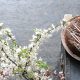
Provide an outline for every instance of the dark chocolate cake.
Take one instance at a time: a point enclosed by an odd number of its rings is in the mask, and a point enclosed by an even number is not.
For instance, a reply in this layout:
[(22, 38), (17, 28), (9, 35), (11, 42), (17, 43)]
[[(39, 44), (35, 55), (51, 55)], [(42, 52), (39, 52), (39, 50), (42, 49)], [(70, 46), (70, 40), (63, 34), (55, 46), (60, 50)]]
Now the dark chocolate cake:
[(65, 40), (68, 47), (73, 53), (74, 54), (80, 57), (80, 16), (77, 16), (73, 18), (69, 21), (69, 23), (65, 29), (65, 34), (64, 37), (65, 35)]

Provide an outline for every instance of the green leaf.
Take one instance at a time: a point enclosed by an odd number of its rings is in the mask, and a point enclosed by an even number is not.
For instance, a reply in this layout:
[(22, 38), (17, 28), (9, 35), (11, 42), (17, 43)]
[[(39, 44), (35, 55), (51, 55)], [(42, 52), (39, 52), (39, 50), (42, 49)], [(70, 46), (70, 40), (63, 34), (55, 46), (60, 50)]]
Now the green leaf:
[(38, 67), (40, 68), (44, 68), (47, 69), (48, 67), (48, 66), (45, 62), (41, 61), (38, 61), (36, 62)]
[(21, 52), (18, 53), (18, 56), (24, 58), (29, 57), (30, 54), (29, 53), (27, 49), (22, 49)]

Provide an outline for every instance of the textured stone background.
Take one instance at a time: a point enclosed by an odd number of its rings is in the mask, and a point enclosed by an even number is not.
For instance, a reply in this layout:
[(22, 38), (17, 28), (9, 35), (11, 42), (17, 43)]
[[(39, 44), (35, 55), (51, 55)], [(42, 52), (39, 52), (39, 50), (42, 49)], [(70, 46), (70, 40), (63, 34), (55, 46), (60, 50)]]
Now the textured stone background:
[[(11, 28), (16, 37), (19, 44), (23, 46), (24, 45), (28, 45), (29, 41), (29, 38), (30, 40), (33, 33), (33, 29), (36, 28), (49, 28), (47, 27), (53, 23), (55, 24), (55, 25), (59, 23), (59, 21), (63, 18), (64, 14), (68, 14), (67, 13), (75, 15), (73, 16), (77, 15), (80, 15), (80, 0), (0, 0), (0, 22), (3, 22), (5, 25), (6, 26)], [(39, 56), (41, 56), (45, 61), (46, 59), (48, 63), (54, 68), (56, 65), (56, 61), (58, 60), (60, 51), (60, 34), (58, 33), (54, 33), (52, 37), (45, 42), (44, 43), (41, 47)]]

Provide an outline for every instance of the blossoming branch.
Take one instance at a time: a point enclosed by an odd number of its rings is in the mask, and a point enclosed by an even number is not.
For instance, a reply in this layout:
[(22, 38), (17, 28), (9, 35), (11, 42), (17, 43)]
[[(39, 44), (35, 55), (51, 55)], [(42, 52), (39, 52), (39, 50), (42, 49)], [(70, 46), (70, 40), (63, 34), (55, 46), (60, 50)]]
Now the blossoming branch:
[[(11, 76), (13, 76), (17, 75), (21, 77), (23, 77), (27, 80), (52, 80), (53, 75), (52, 74), (49, 68), (49, 66), (45, 61), (44, 62), (40, 56), (39, 60), (37, 57), (39, 48), (41, 44), (41, 42), (42, 44), (44, 40), (52, 36), (53, 32), (60, 30), (64, 25), (63, 24), (64, 21), (65, 23), (66, 19), (63, 19), (63, 22), (58, 26), (54, 26), (53, 24), (47, 29), (37, 29), (37, 28), (34, 30), (35, 32), (34, 36), (33, 34), (31, 41), (30, 39), (30, 44), (27, 46), (25, 46), (23, 47), (17, 44), (15, 37), (12, 33), (10, 29), (8, 28), (3, 27), (3, 23), (0, 23), (0, 64), (1, 62), (0, 67), (0, 79), (3, 80), (7, 79)], [(69, 19), (71, 17), (70, 15)]]

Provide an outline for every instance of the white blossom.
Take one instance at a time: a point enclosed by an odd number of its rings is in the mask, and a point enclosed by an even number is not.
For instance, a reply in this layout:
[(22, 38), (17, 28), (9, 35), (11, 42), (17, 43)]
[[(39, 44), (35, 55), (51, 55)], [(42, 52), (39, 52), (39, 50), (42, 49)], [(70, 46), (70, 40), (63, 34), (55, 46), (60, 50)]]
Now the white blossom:
[(12, 39), (15, 39), (15, 36), (12, 35)]
[(49, 28), (47, 29), (51, 31), (53, 29)]
[(0, 58), (2, 62), (3, 61), (6, 59), (3, 57)]
[(11, 29), (9, 28), (5, 28), (4, 30), (9, 32), (10, 33), (11, 33)]
[(7, 34), (7, 32), (11, 33), (11, 30), (8, 28), (4, 28), (6, 29), (1, 29), (0, 33), (1, 31), (3, 35)]
[(32, 70), (31, 66), (30, 65), (27, 69), (28, 72)]
[(3, 26), (3, 23), (0, 23), (0, 26)]
[(35, 72), (34, 75), (36, 77), (38, 77), (38, 73)]
[(10, 74), (9, 75), (10, 70), (7, 68), (5, 68), (3, 72), (4, 77), (5, 76), (9, 76)]
[(27, 49), (28, 47), (27, 46), (23, 46), (23, 49)]
[(4, 45), (3, 48), (4, 52), (6, 52), (9, 56), (10, 50), (9, 46)]
[(7, 64), (3, 62), (1, 63), (1, 67), (7, 67), (8, 64)]
[(17, 51), (14, 55), (13, 60), (14, 60), (18, 61), (18, 55)]
[(8, 66), (8, 68), (13, 69), (15, 67), (17, 67), (12, 63), (11, 62)]
[(17, 48), (16, 50), (16, 54), (17, 53), (21, 52), (21, 48)]
[(36, 27), (35, 32), (36, 34), (40, 34), (44, 31), (41, 29), (37, 29)]
[(72, 17), (73, 19), (72, 14), (65, 14), (63, 20), (64, 21), (66, 22), (69, 21)]
[(54, 29), (55, 29), (55, 25), (53, 24), (50, 26)]
[(3, 35), (2, 31), (0, 31), (0, 35)]
[(21, 57), (20, 63), (23, 63), (21, 64), (26, 63), (26, 59), (24, 59)]
[(58, 31), (63, 27), (60, 26), (59, 25), (56, 29), (56, 31)]
[(32, 43), (28, 45), (28, 48), (32, 48), (35, 44), (34, 42), (30, 42)]
[(45, 29), (44, 28), (44, 33), (47, 33), (49, 31)]
[(42, 32), (37, 31), (34, 33), (39, 34)]
[(43, 68), (41, 69), (41, 73), (45, 73), (46, 70)]
[(40, 56), (39, 61), (42, 61), (42, 58)]
[(37, 38), (37, 36), (33, 35), (32, 37), (33, 39)]

